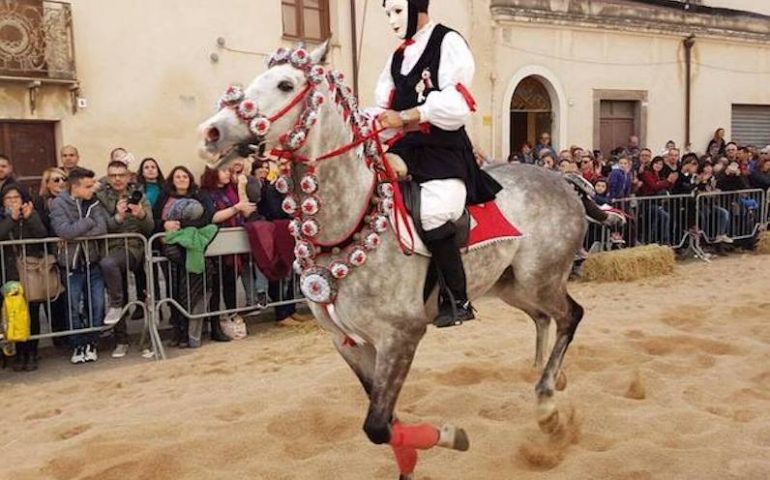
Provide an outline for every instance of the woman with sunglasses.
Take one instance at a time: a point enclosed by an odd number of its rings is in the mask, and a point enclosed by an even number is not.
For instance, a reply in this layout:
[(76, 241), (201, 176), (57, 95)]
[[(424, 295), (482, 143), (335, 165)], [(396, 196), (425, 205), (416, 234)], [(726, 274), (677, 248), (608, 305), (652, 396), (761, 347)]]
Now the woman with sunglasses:
[(45, 169), (43, 173), (40, 185), (38, 198), (35, 199), (35, 208), (48, 229), (50, 236), (56, 236), (51, 230), (49, 219), (50, 206), (53, 201), (59, 194), (67, 189), (67, 175), (63, 169), (56, 167)]
[[(67, 175), (63, 169), (56, 167), (46, 169), (43, 173), (40, 185), (38, 197), (34, 201), (34, 207), (47, 230), (47, 237), (56, 237), (51, 227), (50, 220), (50, 207), (53, 202), (62, 192), (67, 190)], [(67, 321), (68, 315), (67, 295), (65, 291), (50, 303), (50, 312), (46, 311), (46, 316), (50, 319), (52, 332), (64, 331), (68, 329)], [(57, 346), (67, 346), (66, 337), (53, 337), (53, 343)], [(49, 244), (49, 253), (55, 253), (55, 244)], [(43, 304), (43, 308), (47, 308), (47, 304)], [(61, 283), (66, 287), (66, 282)]]

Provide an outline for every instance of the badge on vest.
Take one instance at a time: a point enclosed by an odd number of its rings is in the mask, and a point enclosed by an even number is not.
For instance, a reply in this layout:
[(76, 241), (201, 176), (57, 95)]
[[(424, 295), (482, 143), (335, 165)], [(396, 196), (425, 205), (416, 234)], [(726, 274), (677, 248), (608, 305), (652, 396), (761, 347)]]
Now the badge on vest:
[(415, 88), (417, 95), (417, 100), (420, 105), (425, 102), (427, 98), (425, 94), (434, 88), (432, 81), (431, 76), (430, 70), (427, 68), (422, 71), (421, 77), (421, 81), (418, 82)]

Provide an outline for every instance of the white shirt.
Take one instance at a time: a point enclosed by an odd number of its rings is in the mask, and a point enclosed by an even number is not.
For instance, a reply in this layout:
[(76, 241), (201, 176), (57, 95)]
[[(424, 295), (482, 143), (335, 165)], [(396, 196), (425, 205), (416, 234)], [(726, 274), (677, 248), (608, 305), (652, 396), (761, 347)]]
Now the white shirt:
[[(458, 130), (465, 125), (471, 113), (470, 107), (464, 97), (456, 88), (456, 84), (463, 84), (469, 91), (475, 72), (475, 64), (473, 56), (464, 39), (455, 32), (449, 32), (443, 40), (441, 47), (441, 60), (437, 87), (441, 90), (429, 93), (425, 103), (418, 107), (422, 123), (427, 122), (445, 130)], [(429, 23), (413, 36), (414, 43), (405, 48), (401, 74), (406, 75), (413, 69), (425, 50), (436, 25), (433, 21)], [(382, 109), (390, 108), (391, 93), (395, 87), (391, 74), (392, 54), (379, 78), (375, 91), (375, 98), (378, 107)]]

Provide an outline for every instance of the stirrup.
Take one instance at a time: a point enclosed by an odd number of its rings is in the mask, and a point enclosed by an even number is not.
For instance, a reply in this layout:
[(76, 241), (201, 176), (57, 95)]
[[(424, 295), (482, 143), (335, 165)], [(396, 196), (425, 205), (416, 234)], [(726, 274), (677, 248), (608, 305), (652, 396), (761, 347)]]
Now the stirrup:
[(450, 311), (439, 311), (439, 313), (433, 321), (433, 324), (438, 328), (444, 328), (461, 325), (466, 321), (475, 319), (475, 313), (476, 311), (469, 301), (468, 301), (463, 304), (452, 302)]

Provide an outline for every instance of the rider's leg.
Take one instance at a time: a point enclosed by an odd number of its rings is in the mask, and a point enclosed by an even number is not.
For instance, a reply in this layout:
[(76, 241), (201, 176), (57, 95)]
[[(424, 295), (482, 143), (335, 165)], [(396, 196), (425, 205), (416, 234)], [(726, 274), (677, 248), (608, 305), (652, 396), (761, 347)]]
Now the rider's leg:
[(454, 222), (458, 220), (463, 212), (467, 195), (464, 182), (456, 179), (428, 181), (421, 185), (421, 221), (425, 234), (426, 245), (431, 252), (435, 263), (447, 288), (452, 295), (454, 301), (441, 301), (439, 314), (433, 322), (440, 327), (459, 325), (464, 321), (474, 318), (472, 308), (469, 303), (466, 288), (466, 278), (461, 256), (455, 240), (456, 230)]

